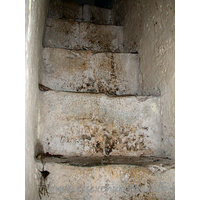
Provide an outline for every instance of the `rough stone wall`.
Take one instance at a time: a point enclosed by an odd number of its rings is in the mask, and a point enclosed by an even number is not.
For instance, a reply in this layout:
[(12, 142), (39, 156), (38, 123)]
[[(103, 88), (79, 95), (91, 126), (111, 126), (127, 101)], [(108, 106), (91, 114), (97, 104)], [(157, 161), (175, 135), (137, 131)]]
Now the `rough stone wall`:
[(175, 60), (175, 0), (123, 0), (115, 0), (114, 8), (113, 8), (115, 24), (124, 25), (124, 52), (133, 52), (138, 51), (140, 59), (140, 68), (142, 76), (142, 86), (143, 94), (161, 94), (161, 112), (163, 119), (162, 131), (163, 143), (163, 154), (174, 158), (175, 132)]
[(42, 65), (42, 43), (44, 28), (45, 21), (47, 10), (48, 0), (42, 0), (38, 1), (32, 0), (25, 0), (25, 18), (26, 22), (25, 27), (26, 34), (25, 43), (25, 79), (26, 83), (25, 90), (25, 111), (26, 111), (25, 115), (26, 119), (25, 124), (25, 163), (26, 161), (25, 170), (25, 182), (26, 180), (25, 189), (25, 200), (34, 200), (39, 199), (35, 178), (36, 174), (34, 156), (35, 147), (36, 141), (37, 128), (38, 118), (37, 120), (38, 112), (38, 66)]

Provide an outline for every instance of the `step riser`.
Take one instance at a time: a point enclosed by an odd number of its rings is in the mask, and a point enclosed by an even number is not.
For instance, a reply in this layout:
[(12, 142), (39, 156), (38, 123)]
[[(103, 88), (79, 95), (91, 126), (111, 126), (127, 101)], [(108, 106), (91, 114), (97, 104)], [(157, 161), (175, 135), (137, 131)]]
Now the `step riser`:
[(81, 22), (82, 20), (82, 15), (83, 17), (82, 10), (82, 6), (74, 2), (69, 2), (62, 0), (50, 0), (48, 13), (48, 17), (51, 18), (60, 19), (65, 18), (70, 20), (77, 21)]
[(43, 51), (43, 59), (44, 63), (43, 68), (41, 68), (39, 80), (40, 84), (44, 85), (54, 90), (64, 91), (85, 92), (106, 93), (118, 95), (125, 95), (130, 94), (134, 95), (140, 93), (139, 88), (140, 90), (139, 77), (139, 65), (138, 56), (134, 54), (112, 53), (94, 53), (90, 51), (74, 51), (61, 49), (51, 48), (45, 48)]
[(111, 98), (104, 95), (81, 94), (49, 91), (47, 92), (40, 92), (40, 110), (39, 133), (39, 140), (44, 149), (44, 152), (48, 152), (51, 154), (58, 154), (70, 156), (83, 156), (122, 155), (131, 156), (152, 155), (160, 155), (160, 145), (161, 139), (160, 135), (161, 131), (160, 122), (160, 115), (159, 98), (146, 98), (126, 97)]
[[(94, 200), (99, 199), (106, 200), (137, 199), (175, 199), (175, 189), (174, 191), (175, 182), (174, 178), (175, 174), (175, 169), (170, 169), (162, 173), (158, 172), (154, 174), (148, 168), (133, 166), (115, 166), (93, 167), (79, 167), (67, 166), (66, 164), (46, 163), (44, 169), (50, 172), (50, 173), (46, 180), (45, 184), (49, 193), (49, 197), (47, 196), (42, 196), (42, 199), (52, 199), (60, 200), (67, 199)], [(38, 185), (40, 185), (41, 175), (39, 171), (43, 170), (43, 165), (37, 162), (37, 175)], [(161, 171), (165, 167), (160, 167)]]
[(85, 5), (81, 6), (78, 4), (74, 2), (69, 2), (58, 0), (53, 0), (51, 1), (50, 2), (48, 16), (49, 18), (60, 19), (66, 19), (74, 21), (83, 22), (88, 22), (92, 23), (99, 24), (107, 25), (112, 24), (111, 19), (111, 10), (98, 7), (89, 5)]
[(84, 5), (83, 8), (83, 20), (84, 22), (88, 22), (98, 24), (102, 24), (106, 25), (107, 23), (107, 25), (112, 24), (111, 17), (111, 10), (101, 8), (93, 6), (88, 5)]
[(123, 27), (115, 26), (98, 25), (85, 23), (71, 22), (66, 20), (62, 20), (52, 19), (48, 18), (46, 24), (46, 28), (44, 40), (44, 47), (55, 47), (68, 49), (79, 50), (90, 50), (102, 52), (123, 52)]

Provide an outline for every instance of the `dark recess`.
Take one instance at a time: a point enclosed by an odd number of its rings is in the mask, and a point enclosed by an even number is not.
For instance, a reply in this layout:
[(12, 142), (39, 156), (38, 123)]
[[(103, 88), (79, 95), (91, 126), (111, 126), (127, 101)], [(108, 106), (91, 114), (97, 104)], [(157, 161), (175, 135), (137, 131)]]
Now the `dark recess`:
[(103, 8), (112, 9), (113, 1), (114, 0), (64, 0), (67, 1), (73, 1), (81, 5), (86, 4), (93, 5)]
[(112, 9), (113, 0), (95, 0), (95, 6), (101, 7), (104, 8)]

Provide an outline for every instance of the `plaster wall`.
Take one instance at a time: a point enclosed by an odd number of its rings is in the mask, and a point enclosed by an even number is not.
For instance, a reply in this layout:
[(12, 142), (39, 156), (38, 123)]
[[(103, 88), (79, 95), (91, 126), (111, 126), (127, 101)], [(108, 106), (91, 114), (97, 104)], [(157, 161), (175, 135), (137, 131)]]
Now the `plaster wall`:
[(142, 78), (142, 91), (144, 95), (161, 95), (161, 112), (163, 121), (162, 128), (162, 137), (163, 155), (174, 157), (175, 145), (175, 1), (173, 0), (122, 0), (116, 0), (113, 8), (114, 18), (114, 23), (120, 25), (124, 25), (124, 52), (133, 52), (138, 51), (140, 59), (140, 67)]
[(36, 182), (35, 180), (36, 176), (35, 162), (34, 158), (35, 154), (35, 147), (37, 134), (38, 114), (38, 92), (39, 94), (38, 85), (38, 67), (42, 65), (42, 42), (45, 22), (47, 11), (48, 0), (42, 0), (38, 1), (34, 0), (26, 0), (25, 3), (25, 84), (26, 82), (25, 89), (25, 119), (26, 117), (25, 126), (25, 163), (26, 161), (25, 170), (25, 200), (34, 200), (39, 199)]

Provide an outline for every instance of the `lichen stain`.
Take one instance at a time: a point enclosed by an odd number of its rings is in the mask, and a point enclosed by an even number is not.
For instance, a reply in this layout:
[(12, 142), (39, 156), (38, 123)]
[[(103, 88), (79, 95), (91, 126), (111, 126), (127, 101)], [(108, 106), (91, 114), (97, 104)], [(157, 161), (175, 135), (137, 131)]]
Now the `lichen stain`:
[[(101, 120), (96, 119), (90, 120), (86, 119), (83, 124), (82, 118), (81, 120), (84, 127), (83, 132), (81, 136), (81, 140), (86, 141), (87, 139), (88, 143), (83, 142), (86, 145), (92, 146), (89, 148), (93, 148), (93, 152), (96, 153), (100, 153), (108, 156), (109, 155), (119, 153), (128, 153), (147, 151), (149, 152), (149, 150), (146, 146), (146, 139), (144, 134), (139, 134), (138, 131), (139, 133), (138, 127), (134, 126), (130, 124), (125, 125), (117, 126), (113, 123), (107, 124), (105, 123)], [(147, 130), (145, 126), (145, 131), (148, 131)]]
[[(76, 91), (79, 92), (84, 92), (99, 93), (103, 93), (112, 95), (116, 95), (116, 92), (119, 91), (119, 86), (117, 78), (118, 78), (116, 72), (116, 64), (114, 61), (114, 59), (113, 54), (107, 54), (106, 58), (108, 59), (102, 61), (101, 63), (96, 63), (98, 64), (98, 68), (101, 69), (107, 70), (108, 73), (105, 75), (108, 76), (104, 79), (101, 79), (101, 76), (96, 74), (94, 70), (93, 74), (94, 72), (94, 79), (91, 77), (83, 77), (83, 81), (84, 80), (81, 85), (76, 88)], [(101, 73), (101, 72), (102, 71), (98, 72)]]
[(95, 146), (95, 150), (97, 154), (99, 152), (103, 153), (103, 148), (100, 142), (98, 141), (97, 141)]

